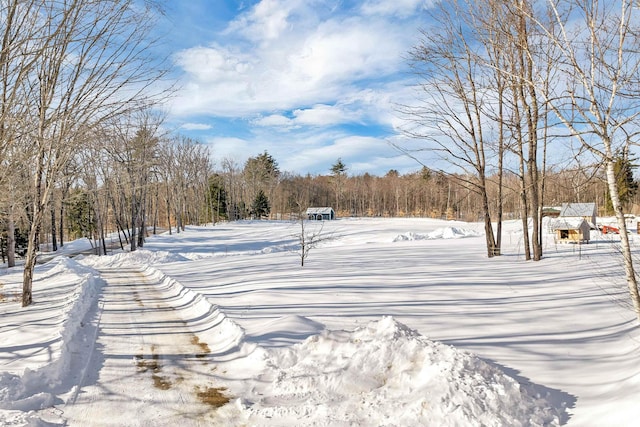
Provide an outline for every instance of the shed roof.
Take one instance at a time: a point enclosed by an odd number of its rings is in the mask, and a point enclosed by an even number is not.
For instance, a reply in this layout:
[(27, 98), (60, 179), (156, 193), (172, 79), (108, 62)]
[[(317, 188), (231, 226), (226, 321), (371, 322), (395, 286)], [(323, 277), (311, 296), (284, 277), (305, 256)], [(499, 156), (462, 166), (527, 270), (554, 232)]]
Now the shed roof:
[(582, 218), (571, 218), (573, 217), (565, 218), (560, 218), (556, 219), (550, 223), (551, 230), (557, 230), (580, 229), (584, 227), (588, 227), (587, 222)]
[(306, 212), (308, 214), (332, 214), (330, 213), (334, 210), (330, 207), (309, 207)]
[(560, 215), (562, 217), (591, 217), (596, 215), (596, 207), (595, 203), (563, 203)]

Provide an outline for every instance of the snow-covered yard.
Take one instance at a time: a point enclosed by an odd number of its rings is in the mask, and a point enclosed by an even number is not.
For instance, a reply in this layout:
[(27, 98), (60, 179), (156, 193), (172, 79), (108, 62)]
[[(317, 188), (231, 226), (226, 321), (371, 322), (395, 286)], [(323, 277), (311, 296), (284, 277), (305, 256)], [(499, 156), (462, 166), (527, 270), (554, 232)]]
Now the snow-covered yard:
[(640, 394), (640, 328), (626, 301), (626, 289), (615, 252), (615, 236), (594, 234), (590, 245), (556, 245), (549, 234), (542, 262), (524, 262), (518, 223), (507, 224), (502, 258), (486, 259), (481, 225), (424, 219), (343, 219), (325, 222), (322, 233), (332, 238), (311, 251), (302, 269), (295, 247), (300, 224), (285, 222), (241, 222), (189, 228), (184, 233), (151, 237), (143, 250), (105, 257), (57, 258), (37, 268), (33, 306), (23, 310), (18, 300), (21, 270), (0, 270), (0, 426), (173, 425), (482, 426), (568, 425), (573, 426), (635, 426), (640, 413), (637, 398)]

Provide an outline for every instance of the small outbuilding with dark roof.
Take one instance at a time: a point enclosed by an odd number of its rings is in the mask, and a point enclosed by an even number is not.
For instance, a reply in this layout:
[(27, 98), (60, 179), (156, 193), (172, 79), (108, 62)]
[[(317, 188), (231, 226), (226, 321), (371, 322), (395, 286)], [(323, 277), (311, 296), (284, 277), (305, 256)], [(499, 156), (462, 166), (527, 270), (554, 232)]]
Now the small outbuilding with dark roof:
[(336, 218), (335, 211), (330, 207), (309, 207), (306, 212), (307, 218), (310, 220), (333, 220)]

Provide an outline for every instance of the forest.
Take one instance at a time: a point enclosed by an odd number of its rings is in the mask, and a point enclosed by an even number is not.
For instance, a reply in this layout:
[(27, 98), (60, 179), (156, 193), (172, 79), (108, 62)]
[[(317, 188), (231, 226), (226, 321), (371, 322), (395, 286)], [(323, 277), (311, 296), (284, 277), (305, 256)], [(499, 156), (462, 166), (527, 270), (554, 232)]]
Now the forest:
[[(280, 170), (277, 162), (267, 151), (249, 159), (241, 166), (231, 160), (225, 160), (219, 168), (212, 164), (207, 146), (185, 137), (149, 137), (149, 132), (139, 131), (128, 139), (110, 139), (96, 152), (86, 151), (67, 168), (64, 180), (53, 189), (38, 240), (43, 249), (54, 251), (70, 240), (88, 237), (95, 246), (95, 254), (109, 253), (108, 243), (114, 244), (112, 236), (117, 233), (116, 247), (133, 251), (144, 244), (144, 237), (150, 233), (182, 231), (187, 224), (202, 225), (226, 221), (249, 219), (298, 220), (310, 206), (332, 206), (339, 217), (424, 217), (473, 222), (482, 220), (481, 198), (467, 182), (470, 178), (431, 170), (424, 166), (415, 172), (402, 175), (392, 168), (383, 176), (365, 174), (349, 175), (347, 166), (339, 158), (326, 175), (298, 175)], [(605, 178), (600, 174), (578, 169), (547, 173), (546, 199), (550, 208), (571, 202), (596, 202), (600, 216), (613, 215)], [(15, 190), (25, 196), (14, 205), (11, 218), (2, 216), (2, 260), (6, 261), (9, 224), (14, 230), (18, 255), (24, 255), (31, 216), (29, 195), (33, 193), (29, 179), (23, 179)], [(504, 219), (516, 219), (520, 216), (518, 178), (514, 173), (503, 178)], [(620, 161), (620, 186), (626, 190), (624, 197), (628, 212), (634, 212), (640, 203), (632, 164)], [(489, 198), (497, 202), (498, 189), (495, 177), (490, 177)], [(498, 208), (494, 203), (492, 213)]]

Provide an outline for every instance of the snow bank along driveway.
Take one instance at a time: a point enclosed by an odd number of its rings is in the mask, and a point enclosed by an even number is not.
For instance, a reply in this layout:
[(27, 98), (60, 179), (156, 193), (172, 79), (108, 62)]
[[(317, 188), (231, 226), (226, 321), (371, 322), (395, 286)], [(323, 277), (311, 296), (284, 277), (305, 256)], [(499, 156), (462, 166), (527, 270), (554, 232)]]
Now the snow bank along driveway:
[[(14, 373), (4, 372), (0, 380), (0, 410), (0, 425), (67, 425), (78, 426), (177, 425), (209, 425), (216, 422), (212, 406), (219, 406), (227, 402), (223, 389), (215, 384), (211, 375), (217, 368), (210, 363), (212, 355), (223, 353), (236, 346), (242, 336), (242, 331), (226, 319), (208, 302), (155, 270), (134, 265), (101, 268), (93, 274), (73, 261), (60, 258), (50, 274), (55, 279), (73, 278), (73, 269), (87, 273), (83, 280), (73, 286), (64, 281), (47, 294), (36, 289), (43, 304), (39, 315), (37, 302), (29, 317), (17, 321), (23, 324), (9, 325), (27, 334), (35, 344), (0, 348), (6, 366), (15, 365)], [(41, 337), (38, 332), (47, 332), (51, 325), (46, 323), (59, 313), (62, 334)], [(57, 300), (66, 301), (61, 311)], [(24, 375), (19, 374), (20, 367), (25, 369)], [(47, 355), (43, 355), (45, 347), (49, 347)]]

